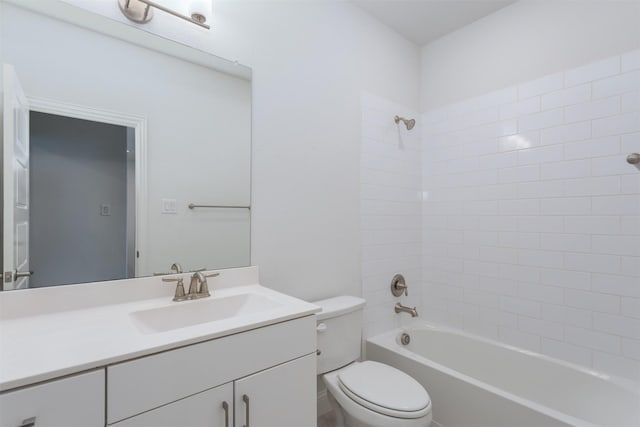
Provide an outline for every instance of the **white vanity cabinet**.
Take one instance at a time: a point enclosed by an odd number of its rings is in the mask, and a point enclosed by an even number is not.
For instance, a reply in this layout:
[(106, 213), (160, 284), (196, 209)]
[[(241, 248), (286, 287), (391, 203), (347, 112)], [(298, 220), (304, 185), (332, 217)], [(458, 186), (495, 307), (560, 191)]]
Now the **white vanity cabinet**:
[(0, 427), (19, 427), (23, 426), (44, 427), (99, 427), (104, 426), (105, 412), (105, 369), (101, 369), (11, 391), (0, 394)]
[[(260, 286), (256, 267), (220, 271), (222, 284), (210, 298), (176, 303), (168, 295), (174, 291), (154, 278), (136, 279), (93, 285), (86, 295), (77, 295), (87, 288), (63, 287), (33, 289), (28, 293), (12, 292), (0, 293), (0, 342), (12, 343), (11, 348), (0, 346), (0, 427), (316, 427), (316, 316), (320, 307)], [(50, 309), (51, 300), (69, 304)], [(34, 314), (24, 322), (24, 311)], [(132, 299), (150, 294), (152, 298)]]
[[(315, 315), (296, 319), (112, 365), (107, 367), (107, 424), (119, 427), (199, 426), (216, 427), (314, 427), (316, 422), (316, 352)], [(226, 425), (223, 401), (228, 403), (229, 421)]]
[(113, 424), (113, 427), (174, 427), (179, 426), (194, 427), (314, 427), (316, 422), (316, 397), (315, 370), (316, 362), (315, 355), (311, 354), (206, 391), (197, 394)]

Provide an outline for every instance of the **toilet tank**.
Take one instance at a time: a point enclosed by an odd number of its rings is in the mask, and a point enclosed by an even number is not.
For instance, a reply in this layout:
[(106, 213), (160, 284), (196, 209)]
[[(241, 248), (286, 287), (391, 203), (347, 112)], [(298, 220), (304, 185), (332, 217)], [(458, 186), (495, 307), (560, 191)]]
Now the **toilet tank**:
[(316, 314), (317, 320), (317, 344), (319, 352), (317, 359), (317, 371), (319, 375), (339, 368), (357, 360), (360, 356), (362, 333), (362, 312), (366, 301), (361, 298), (349, 296), (340, 296), (313, 302), (312, 303), (321, 307), (322, 311)]

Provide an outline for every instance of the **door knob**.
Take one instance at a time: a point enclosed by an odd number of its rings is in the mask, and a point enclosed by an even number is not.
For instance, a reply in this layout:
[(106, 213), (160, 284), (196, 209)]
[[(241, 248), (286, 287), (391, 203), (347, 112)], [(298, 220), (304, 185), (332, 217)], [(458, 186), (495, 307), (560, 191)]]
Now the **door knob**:
[(19, 427), (34, 427), (36, 424), (36, 417), (30, 417), (32, 418), (25, 419)]
[(14, 273), (14, 281), (22, 277), (29, 277), (33, 275), (34, 273), (33, 271), (23, 272), (18, 272), (17, 269)]

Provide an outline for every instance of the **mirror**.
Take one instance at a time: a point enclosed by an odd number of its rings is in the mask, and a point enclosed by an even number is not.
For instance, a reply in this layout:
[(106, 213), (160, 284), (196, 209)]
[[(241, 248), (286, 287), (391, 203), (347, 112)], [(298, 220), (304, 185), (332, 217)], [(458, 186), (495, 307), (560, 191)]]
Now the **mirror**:
[(102, 19), (101, 33), (3, 1), (0, 17), (1, 62), (12, 66), (3, 69), (4, 98), (3, 161), (3, 290), (129, 278), (169, 272), (172, 263), (181, 263), (185, 271), (200, 268), (217, 269), (250, 265), (251, 80), (250, 69), (94, 14), (91, 20)]

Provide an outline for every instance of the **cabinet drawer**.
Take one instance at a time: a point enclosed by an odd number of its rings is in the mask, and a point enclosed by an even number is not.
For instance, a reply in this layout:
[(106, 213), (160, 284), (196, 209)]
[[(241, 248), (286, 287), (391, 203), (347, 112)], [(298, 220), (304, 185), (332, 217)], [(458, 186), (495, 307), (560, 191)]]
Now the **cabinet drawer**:
[[(116, 423), (112, 427), (174, 427), (178, 426), (199, 427), (231, 427), (233, 423), (233, 384), (229, 383), (210, 390), (205, 391), (153, 410)], [(223, 407), (224, 401), (227, 405), (226, 411)]]
[(316, 349), (315, 316), (309, 316), (244, 332), (114, 365), (107, 368), (108, 394), (107, 422), (111, 424), (134, 415), (144, 412), (264, 369), (310, 353), (314, 353)]
[(97, 427), (104, 426), (105, 414), (105, 370), (98, 370), (87, 373), (0, 394), (0, 427), (18, 427), (23, 425), (23, 421), (32, 417), (36, 417), (35, 427)]

